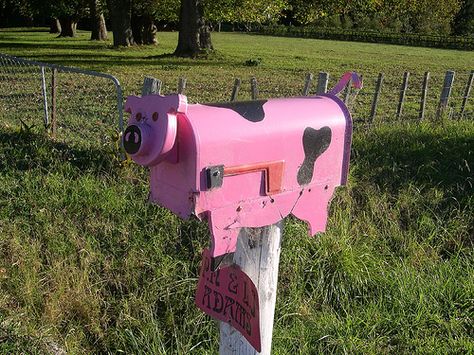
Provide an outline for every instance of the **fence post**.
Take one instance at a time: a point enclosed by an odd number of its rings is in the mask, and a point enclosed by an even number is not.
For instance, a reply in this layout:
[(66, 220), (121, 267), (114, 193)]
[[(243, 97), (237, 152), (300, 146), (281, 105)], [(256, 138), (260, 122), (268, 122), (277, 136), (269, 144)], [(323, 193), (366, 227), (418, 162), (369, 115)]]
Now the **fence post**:
[(51, 92), (51, 133), (53, 137), (55, 137), (57, 129), (56, 105), (57, 89), (57, 70), (55, 67), (52, 71)]
[(186, 82), (187, 82), (186, 78), (179, 78), (178, 85), (178, 93), (183, 95), (186, 88)]
[(373, 100), (371, 108), (370, 119), (369, 117), (370, 122), (368, 123), (372, 124), (375, 118), (379, 99), (380, 97), (381, 89), (383, 82), (384, 78), (384, 74), (383, 73), (379, 73), (377, 81)]
[(44, 108), (44, 124), (46, 129), (49, 125), (49, 115), (48, 104), (47, 91), (45, 73), (45, 67), (41, 66), (42, 91)]
[(305, 83), (302, 94), (304, 96), (308, 96), (310, 91), (311, 86), (313, 78), (313, 74), (311, 73), (307, 73), (305, 79)]
[(453, 83), (454, 83), (455, 73), (454, 71), (447, 71), (445, 77), (443, 86), (440, 97), (440, 101), (438, 107), (436, 115), (436, 119), (437, 119), (441, 118), (444, 112), (444, 111), (448, 105)]
[(325, 72), (320, 72), (318, 76), (318, 80), (316, 93), (319, 94), (323, 94), (327, 92), (328, 82), (329, 78), (329, 74)]
[(144, 78), (144, 80), (142, 90), (142, 96), (144, 96), (152, 94), (160, 94), (161, 90), (162, 83), (161, 80), (151, 77), (148, 76)]
[[(281, 238), (283, 231), (283, 220), (273, 225), (260, 228), (246, 228), (242, 229), (237, 242), (237, 247), (234, 257), (234, 261), (252, 280), (257, 288), (259, 297), (260, 324), (261, 336), (261, 350), (260, 354), (271, 355), (271, 349), (272, 337), (277, 289), (278, 271), (281, 246)], [(228, 323), (220, 322), (220, 346), (219, 355), (240, 354), (258, 354), (255, 350), (240, 333), (230, 326)]]
[(427, 98), (427, 94), (430, 76), (430, 72), (425, 72), (423, 82), (420, 105), (419, 119), (420, 121), (424, 119), (425, 113), (426, 102)]
[(408, 82), (410, 74), (409, 72), (405, 72), (403, 77), (403, 81), (401, 89), (400, 97), (397, 109), (396, 116), (397, 119), (400, 119), (402, 114), (403, 106), (406, 94), (406, 91), (408, 86)]
[(350, 95), (351, 91), (352, 83), (352, 79), (350, 79), (346, 86), (345, 91), (344, 89), (343, 100), (344, 104), (348, 105)]
[(470, 95), (472, 86), (474, 79), (474, 69), (470, 74), (466, 87), (462, 103), (460, 114), (460, 118), (462, 118), (464, 114), (467, 103), (468, 100)]
[(236, 78), (234, 82), (233, 91), (232, 89), (231, 97), (230, 101), (236, 101), (237, 99), (241, 84), (241, 80), (238, 78)]
[(257, 81), (255, 77), (252, 77), (251, 80), (251, 94), (252, 100), (256, 100), (258, 97), (258, 90)]

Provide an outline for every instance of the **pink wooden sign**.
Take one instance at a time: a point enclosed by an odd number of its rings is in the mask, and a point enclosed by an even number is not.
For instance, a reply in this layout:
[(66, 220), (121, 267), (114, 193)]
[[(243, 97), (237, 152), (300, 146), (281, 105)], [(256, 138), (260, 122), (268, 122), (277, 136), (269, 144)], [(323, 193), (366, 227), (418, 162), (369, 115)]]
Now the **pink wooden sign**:
[(211, 270), (211, 253), (207, 248), (203, 253), (203, 257), (195, 302), (198, 307), (207, 314), (216, 319), (228, 323), (241, 333), (254, 348), (259, 352), (261, 351), (261, 342), (259, 320), (259, 305), (258, 292), (252, 280), (236, 265), (221, 268), (214, 271)]

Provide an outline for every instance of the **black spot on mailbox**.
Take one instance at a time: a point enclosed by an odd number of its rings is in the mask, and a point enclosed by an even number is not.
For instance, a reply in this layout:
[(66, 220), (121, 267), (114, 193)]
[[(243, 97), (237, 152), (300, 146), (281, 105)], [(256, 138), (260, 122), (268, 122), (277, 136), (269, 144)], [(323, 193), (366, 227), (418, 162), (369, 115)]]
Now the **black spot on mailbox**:
[(265, 116), (263, 106), (268, 100), (255, 100), (253, 101), (230, 102), (226, 103), (216, 103), (206, 104), (206, 106), (225, 108), (235, 111), (248, 121), (255, 122), (259, 122), (263, 120)]
[(318, 157), (322, 155), (328, 148), (331, 142), (332, 136), (332, 131), (327, 125), (318, 130), (308, 127), (305, 130), (303, 136), (303, 145), (305, 156), (303, 163), (298, 171), (297, 178), (299, 185), (304, 185), (308, 184), (312, 181), (314, 169), (314, 165)]

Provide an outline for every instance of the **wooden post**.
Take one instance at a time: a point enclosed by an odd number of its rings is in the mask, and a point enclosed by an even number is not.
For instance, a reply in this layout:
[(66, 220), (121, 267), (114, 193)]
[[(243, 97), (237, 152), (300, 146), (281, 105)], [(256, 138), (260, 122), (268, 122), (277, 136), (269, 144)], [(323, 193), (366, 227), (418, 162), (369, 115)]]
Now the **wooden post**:
[(318, 76), (318, 80), (316, 93), (318, 94), (322, 94), (327, 92), (328, 82), (329, 78), (329, 74), (325, 72), (320, 72)]
[(403, 82), (401, 88), (399, 103), (397, 108), (396, 117), (398, 119), (400, 119), (402, 115), (403, 105), (405, 100), (407, 88), (408, 86), (408, 82), (410, 74), (409, 72), (405, 72), (403, 78)]
[(311, 86), (313, 78), (313, 74), (311, 73), (307, 73), (305, 79), (305, 83), (302, 94), (304, 96), (308, 96), (310, 91)]
[(453, 83), (454, 83), (455, 73), (454, 71), (447, 71), (445, 77), (443, 86), (440, 97), (440, 101), (438, 107), (436, 115), (436, 119), (437, 119), (441, 118), (445, 110), (448, 105), (450, 96), (451, 94)]
[(54, 138), (56, 136), (57, 128), (56, 106), (57, 88), (57, 70), (55, 67), (52, 71), (51, 92), (51, 133)]
[(419, 119), (420, 121), (424, 119), (425, 113), (426, 102), (427, 98), (427, 94), (430, 76), (430, 72), (425, 72), (424, 77), (422, 91), (420, 105)]
[(352, 79), (350, 79), (346, 86), (345, 90), (344, 91), (343, 98), (343, 102), (347, 105), (348, 105), (349, 99), (351, 92), (352, 83)]
[(463, 100), (462, 102), (460, 114), (460, 118), (462, 118), (464, 114), (467, 103), (468, 100), (471, 92), (472, 86), (474, 79), (474, 69), (470, 74), (466, 87), (464, 94)]
[(258, 97), (258, 90), (257, 81), (255, 77), (252, 77), (251, 80), (251, 94), (252, 100), (256, 100)]
[(162, 82), (158, 79), (156, 79), (152, 77), (145, 77), (142, 89), (142, 96), (145, 96), (151, 94), (160, 94), (161, 90)]
[(178, 85), (178, 93), (180, 94), (184, 94), (186, 87), (186, 82), (187, 82), (186, 78), (179, 78)]
[(45, 75), (46, 77), (45, 71), (45, 67), (41, 65), (41, 77), (42, 93), (43, 97), (44, 113), (44, 124), (45, 128), (48, 128), (49, 124), (49, 119), (48, 100), (47, 95), (46, 80)]
[(383, 83), (384, 75), (383, 73), (379, 73), (377, 81), (373, 100), (371, 108), (370, 118), (369, 119), (369, 123), (372, 124), (375, 118), (379, 99), (380, 98), (381, 88)]
[(241, 79), (237, 78), (236, 78), (234, 82), (233, 91), (232, 89), (231, 97), (230, 101), (236, 101), (237, 99), (241, 84)]
[[(274, 315), (276, 299), (281, 237), (283, 232), (283, 220), (273, 225), (267, 227), (257, 228), (243, 228), (239, 235), (236, 251), (234, 255), (234, 262), (251, 278), (258, 290), (259, 298), (261, 341), (262, 348), (259, 354), (263, 354), (267, 355), (271, 354), (271, 349)], [(227, 323), (220, 322), (220, 344), (219, 355), (253, 355), (258, 354), (242, 335)]]

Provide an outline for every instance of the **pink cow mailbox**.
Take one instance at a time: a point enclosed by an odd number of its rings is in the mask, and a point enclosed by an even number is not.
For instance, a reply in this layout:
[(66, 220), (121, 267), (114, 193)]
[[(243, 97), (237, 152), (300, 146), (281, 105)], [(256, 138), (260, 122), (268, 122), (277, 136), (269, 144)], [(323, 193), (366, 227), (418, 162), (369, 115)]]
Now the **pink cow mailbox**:
[(348, 171), (352, 130), (351, 117), (345, 105), (336, 95), (352, 77), (355, 87), (362, 86), (356, 73), (347, 73), (331, 93), (317, 96), (275, 99), (241, 102), (201, 104), (188, 104), (184, 95), (128, 97), (125, 108), (131, 115), (123, 137), (124, 148), (134, 161), (150, 168), (151, 201), (166, 207), (183, 219), (193, 215), (208, 220), (212, 236), (211, 251), (212, 257), (216, 258), (235, 251), (237, 237), (241, 227), (261, 227), (275, 223), (290, 214), (307, 222), (311, 236), (325, 230), (329, 203), (336, 187), (346, 183)]

